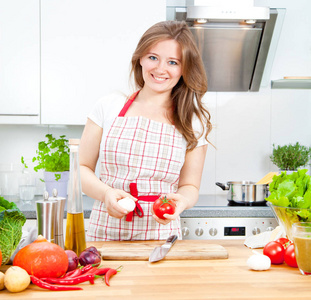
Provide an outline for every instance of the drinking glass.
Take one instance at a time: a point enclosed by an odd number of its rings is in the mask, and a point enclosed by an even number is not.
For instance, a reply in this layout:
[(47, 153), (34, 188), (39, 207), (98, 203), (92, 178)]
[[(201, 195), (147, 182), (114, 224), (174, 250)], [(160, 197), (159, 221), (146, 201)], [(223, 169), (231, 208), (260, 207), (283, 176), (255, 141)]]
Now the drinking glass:
[(297, 262), (298, 267), (302, 275), (311, 275), (311, 254), (310, 256), (311, 250), (311, 222), (297, 222), (292, 225), (292, 232), (295, 249), (295, 254)]
[(35, 180), (31, 173), (28, 172), (24, 170), (20, 177), (19, 178), (19, 196), (22, 201), (31, 201), (34, 199), (35, 189)]

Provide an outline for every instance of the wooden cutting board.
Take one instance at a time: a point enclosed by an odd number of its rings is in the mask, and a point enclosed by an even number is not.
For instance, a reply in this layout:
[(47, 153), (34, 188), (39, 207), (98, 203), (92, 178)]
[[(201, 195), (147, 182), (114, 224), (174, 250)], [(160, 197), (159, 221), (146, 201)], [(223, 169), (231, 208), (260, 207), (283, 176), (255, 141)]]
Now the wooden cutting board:
[[(177, 240), (169, 252), (164, 259), (169, 260), (188, 260), (186, 259), (199, 260), (224, 259), (228, 258), (228, 252), (223, 246), (206, 241), (198, 240)], [(164, 244), (165, 240), (160, 241), (115, 241), (103, 242), (102, 246), (96, 248), (101, 252), (103, 260), (148, 260), (153, 249)]]

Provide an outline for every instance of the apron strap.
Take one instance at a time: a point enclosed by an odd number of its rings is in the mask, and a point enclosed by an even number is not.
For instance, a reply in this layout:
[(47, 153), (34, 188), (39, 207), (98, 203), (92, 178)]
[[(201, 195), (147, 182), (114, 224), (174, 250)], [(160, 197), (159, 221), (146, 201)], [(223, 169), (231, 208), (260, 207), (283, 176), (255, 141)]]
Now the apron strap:
[(139, 203), (139, 200), (150, 202), (154, 202), (161, 196), (159, 195), (153, 195), (147, 196), (149, 195), (143, 196), (138, 196), (137, 184), (135, 183), (130, 183), (129, 188), (130, 186), (130, 194), (134, 197), (138, 199), (135, 203), (136, 203), (136, 205), (134, 211), (131, 212), (126, 215), (126, 221), (132, 221), (134, 213), (135, 212), (138, 216), (138, 217), (142, 218), (144, 215), (143, 209)]
[(132, 103), (135, 99), (140, 90), (139, 90), (135, 92), (129, 99), (125, 104), (121, 111), (120, 112), (118, 116), (120, 117), (124, 117), (125, 114)]

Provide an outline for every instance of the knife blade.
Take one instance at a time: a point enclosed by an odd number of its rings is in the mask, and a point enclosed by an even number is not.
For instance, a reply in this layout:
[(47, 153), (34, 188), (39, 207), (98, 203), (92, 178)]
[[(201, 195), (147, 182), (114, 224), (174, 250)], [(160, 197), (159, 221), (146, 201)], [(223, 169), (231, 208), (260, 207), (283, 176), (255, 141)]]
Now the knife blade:
[(171, 235), (171, 236), (167, 238), (166, 242), (162, 246), (154, 248), (152, 252), (149, 257), (149, 262), (155, 262), (160, 260), (163, 259), (170, 250), (178, 238), (178, 236), (176, 235)]

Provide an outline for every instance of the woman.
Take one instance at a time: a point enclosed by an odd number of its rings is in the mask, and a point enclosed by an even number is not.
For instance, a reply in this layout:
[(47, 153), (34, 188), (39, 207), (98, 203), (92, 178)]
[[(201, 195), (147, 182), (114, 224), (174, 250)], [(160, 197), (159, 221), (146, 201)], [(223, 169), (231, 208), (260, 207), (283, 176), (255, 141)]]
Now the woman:
[[(168, 21), (155, 24), (142, 36), (132, 57), (132, 70), (137, 90), (129, 99), (119, 95), (108, 96), (99, 101), (89, 116), (81, 139), (80, 150), (81, 179), (83, 190), (87, 195), (96, 200), (91, 214), (88, 235), (91, 240), (154, 240), (165, 239), (172, 234), (177, 234), (181, 238), (180, 215), (184, 210), (192, 207), (197, 202), (201, 178), (207, 147), (207, 136), (211, 129), (210, 116), (202, 104), (202, 98), (207, 90), (207, 81), (202, 61), (192, 36), (185, 22)], [(152, 209), (153, 202), (161, 195), (165, 195), (176, 202), (176, 209), (173, 215), (165, 214), (165, 221), (154, 215)], [(132, 197), (136, 202), (136, 208), (133, 214), (128, 214), (117, 202), (124, 197)], [(100, 180), (95, 174), (95, 169), (98, 159), (100, 164)]]

